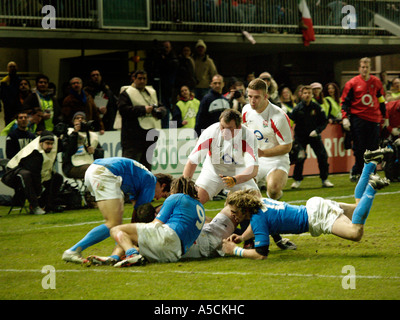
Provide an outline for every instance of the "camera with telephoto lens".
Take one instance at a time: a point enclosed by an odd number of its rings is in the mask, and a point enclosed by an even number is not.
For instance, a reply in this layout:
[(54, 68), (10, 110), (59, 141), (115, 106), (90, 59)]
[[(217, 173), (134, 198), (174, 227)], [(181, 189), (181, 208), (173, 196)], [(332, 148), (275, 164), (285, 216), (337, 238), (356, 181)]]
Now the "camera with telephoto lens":
[(90, 120), (86, 122), (82, 121), (80, 124), (80, 131), (82, 132), (95, 131), (95, 127), (94, 122), (96, 121), (92, 120)]
[(242, 90), (235, 90), (233, 94), (233, 99), (239, 99), (243, 94)]
[(166, 108), (163, 106), (155, 105), (155, 104), (151, 106), (153, 106), (152, 115), (154, 117), (158, 119), (161, 119), (165, 117), (167, 113), (167, 112)]

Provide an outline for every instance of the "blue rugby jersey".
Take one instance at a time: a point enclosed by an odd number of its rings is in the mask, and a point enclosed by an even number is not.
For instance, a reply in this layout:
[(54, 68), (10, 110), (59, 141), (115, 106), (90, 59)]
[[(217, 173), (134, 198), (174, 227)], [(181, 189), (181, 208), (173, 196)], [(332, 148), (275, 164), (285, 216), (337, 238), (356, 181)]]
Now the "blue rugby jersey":
[(98, 159), (94, 161), (94, 164), (103, 166), (110, 170), (113, 174), (122, 178), (121, 190), (129, 195), (130, 200), (136, 200), (135, 208), (143, 204), (150, 203), (153, 199), (155, 195), (155, 190), (157, 179), (145, 166), (134, 160), (122, 157), (112, 157), (108, 158)]
[(156, 218), (167, 225), (176, 232), (182, 243), (183, 250), (182, 255), (191, 247), (199, 235), (205, 221), (205, 211), (203, 206), (199, 201), (194, 199), (188, 195), (180, 193), (170, 195), (165, 201), (159, 213)]
[(309, 228), (307, 211), (305, 206), (298, 206), (290, 205), (286, 203), (266, 198), (262, 198), (262, 202), (264, 203), (263, 207), (259, 209), (257, 213), (252, 215), (250, 222), (253, 233), (255, 236), (255, 247), (269, 246), (269, 235), (274, 234), (283, 234), (287, 233), (298, 234), (307, 232)]

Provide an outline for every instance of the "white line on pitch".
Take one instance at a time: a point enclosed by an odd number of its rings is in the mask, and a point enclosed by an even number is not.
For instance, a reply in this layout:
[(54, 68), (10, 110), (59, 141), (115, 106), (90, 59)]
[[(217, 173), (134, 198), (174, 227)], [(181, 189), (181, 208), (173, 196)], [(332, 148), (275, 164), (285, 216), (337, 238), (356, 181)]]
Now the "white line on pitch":
[[(92, 272), (101, 272), (105, 273), (124, 272), (146, 274), (146, 273), (151, 274), (187, 274), (191, 275), (195, 274), (214, 275), (237, 275), (241, 276), (256, 275), (280, 277), (285, 277), (326, 278), (343, 278), (344, 275), (334, 275), (312, 274), (286, 273), (271, 273), (249, 272), (238, 272), (234, 271), (228, 272), (221, 272), (199, 271), (180, 271), (176, 270), (162, 271), (147, 270), (129, 269), (115, 269), (98, 268), (94, 268), (76, 269), (56, 270), (57, 273), (69, 273)], [(400, 280), (400, 276), (391, 276), (369, 275), (357, 275), (354, 277), (361, 279), (377, 279)], [(0, 273), (14, 272), (15, 273), (42, 273), (42, 271), (38, 269), (0, 269)]]

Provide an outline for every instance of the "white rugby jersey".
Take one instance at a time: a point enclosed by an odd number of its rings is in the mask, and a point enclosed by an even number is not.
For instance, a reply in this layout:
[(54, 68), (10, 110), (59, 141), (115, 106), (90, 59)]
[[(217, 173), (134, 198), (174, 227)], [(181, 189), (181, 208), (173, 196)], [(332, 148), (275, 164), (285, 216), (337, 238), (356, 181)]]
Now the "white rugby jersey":
[(231, 176), (242, 172), (244, 168), (247, 168), (258, 164), (258, 148), (257, 139), (252, 131), (242, 126), (241, 129), (237, 129), (232, 139), (224, 139), (221, 131), (219, 121), (203, 131), (199, 138), (195, 147), (189, 156), (192, 163), (198, 164), (203, 163), (203, 166), (212, 167), (217, 174), (219, 174)]
[(222, 240), (228, 238), (234, 232), (235, 228), (234, 224), (233, 223), (229, 217), (224, 214), (220, 212), (214, 217), (210, 223), (206, 224), (204, 224), (202, 232), (209, 232), (211, 233)]
[[(269, 103), (266, 109), (261, 114), (252, 109), (250, 103), (244, 106), (242, 111), (243, 123), (246, 127), (252, 130), (258, 141), (258, 145), (261, 150), (268, 149), (280, 145), (285, 145), (292, 142), (292, 133), (290, 127), (290, 120), (284, 111), (276, 105)], [(277, 156), (275, 157), (267, 157), (270, 159), (277, 159), (283, 156)], [(284, 157), (288, 157), (289, 155), (285, 153)]]

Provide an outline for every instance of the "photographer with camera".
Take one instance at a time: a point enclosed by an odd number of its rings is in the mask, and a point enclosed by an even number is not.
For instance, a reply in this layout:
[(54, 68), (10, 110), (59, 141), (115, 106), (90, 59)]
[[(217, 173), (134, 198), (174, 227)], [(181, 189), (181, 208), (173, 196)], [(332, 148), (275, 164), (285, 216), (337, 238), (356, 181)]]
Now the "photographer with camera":
[[(147, 86), (147, 73), (142, 70), (137, 70), (132, 77), (133, 81), (132, 85), (127, 87), (120, 95), (118, 102), (118, 106), (122, 121), (121, 134), (122, 156), (128, 158), (138, 161), (151, 171), (151, 166), (153, 153), (159, 133), (156, 129), (161, 129), (161, 120), (167, 113), (166, 108), (158, 103), (157, 94), (152, 86)], [(152, 131), (149, 137), (146, 136)]]
[(245, 86), (244, 86), (243, 82), (238, 80), (234, 78), (231, 83), (229, 92), (224, 95), (229, 101), (232, 106), (232, 109), (234, 109), (242, 113), (242, 109), (248, 102)]
[(99, 142), (98, 135), (93, 131), (93, 121), (86, 122), (86, 116), (84, 112), (78, 112), (74, 114), (72, 122), (73, 127), (68, 128), (66, 133), (61, 136), (63, 148), (62, 159), (62, 170), (66, 177), (77, 179), (83, 179), (87, 168), (95, 161), (95, 152)]

